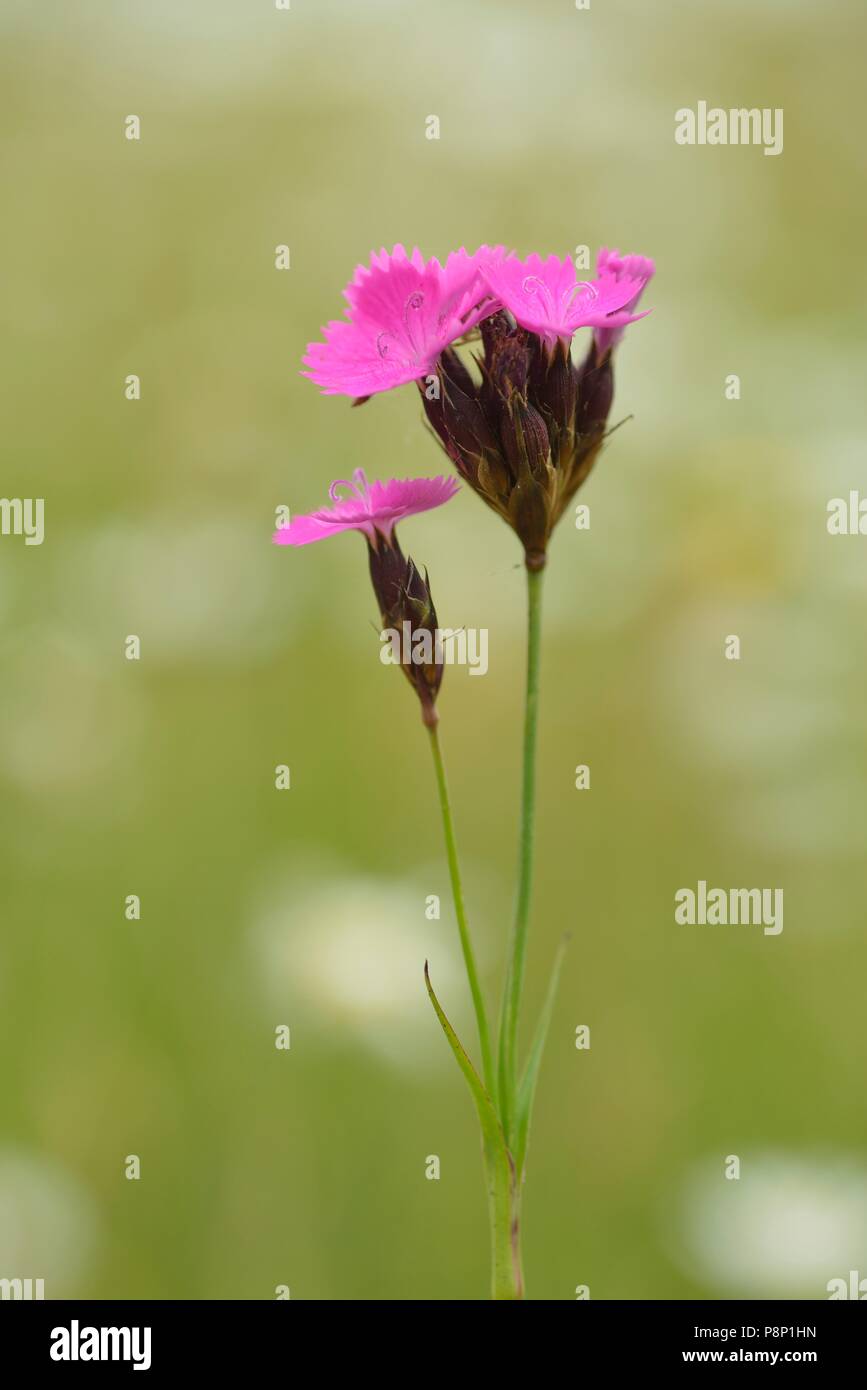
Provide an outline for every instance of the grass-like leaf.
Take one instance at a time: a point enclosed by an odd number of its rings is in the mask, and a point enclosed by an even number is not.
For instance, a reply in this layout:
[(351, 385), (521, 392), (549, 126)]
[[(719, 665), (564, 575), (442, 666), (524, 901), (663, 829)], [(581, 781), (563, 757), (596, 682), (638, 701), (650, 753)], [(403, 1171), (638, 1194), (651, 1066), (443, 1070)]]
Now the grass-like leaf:
[(522, 1278), (517, 1243), (517, 1176), (514, 1161), (508, 1150), (501, 1124), (491, 1099), (462, 1044), (441, 1006), (431, 984), (428, 965), (425, 961), (424, 973), (427, 990), (438, 1019), (471, 1092), (479, 1118), (492, 1223), (493, 1259), (493, 1277), (492, 1294), (495, 1299), (512, 1300), (522, 1297)]
[(514, 1157), (519, 1180), (522, 1174), (526, 1155), (531, 1114), (540, 1065), (554, 1007), (562, 965), (569, 936), (562, 939), (557, 951), (548, 988), (531, 1047), (518, 1090), (516, 1107)]

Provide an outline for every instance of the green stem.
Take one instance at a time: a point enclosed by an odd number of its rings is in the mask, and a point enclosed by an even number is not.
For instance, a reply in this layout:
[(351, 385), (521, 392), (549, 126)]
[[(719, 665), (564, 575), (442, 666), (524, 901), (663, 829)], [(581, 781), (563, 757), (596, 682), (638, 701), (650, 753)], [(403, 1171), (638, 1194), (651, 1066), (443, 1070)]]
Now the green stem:
[(505, 1170), (499, 1157), (491, 1154), (486, 1144), (483, 1149), (488, 1194), (492, 1249), (491, 1299), (495, 1301), (516, 1301), (524, 1299), (524, 1281), (521, 1250), (520, 1206), (520, 1182), (510, 1155)]
[(517, 1035), (524, 975), (533, 877), (537, 732), (541, 634), (541, 605), (543, 570), (527, 569), (527, 591), (528, 613), (526, 695), (523, 744), (523, 765), (519, 849), (519, 875), (510, 951), (501, 1009), (499, 1043), (499, 1081), (500, 1111), (507, 1142), (511, 1145), (514, 1125), (517, 1081)]
[(452, 891), (462, 951), (476, 1015), (481, 1050), (484, 1081), (493, 1105), (496, 1106), (496, 1078), (488, 1022), (468, 927), (451, 809), (445, 770), (436, 723), (428, 723), (428, 727), (437, 781)]

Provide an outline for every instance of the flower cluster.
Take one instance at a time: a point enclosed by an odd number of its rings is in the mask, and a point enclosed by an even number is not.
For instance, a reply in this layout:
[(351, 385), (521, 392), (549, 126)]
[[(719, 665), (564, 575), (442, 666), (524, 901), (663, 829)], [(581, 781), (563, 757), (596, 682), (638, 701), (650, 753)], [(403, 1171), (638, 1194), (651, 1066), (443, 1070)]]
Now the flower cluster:
[[(418, 385), (428, 421), (459, 474), (518, 533), (529, 568), (542, 568), (552, 530), (592, 467), (603, 441), (613, 395), (612, 353), (627, 325), (644, 316), (635, 310), (654, 269), (652, 260), (602, 249), (593, 280), (580, 280), (571, 258), (507, 255), (501, 247), (451, 253), (444, 265), (399, 247), (373, 255), (369, 267), (359, 267), (346, 291), (346, 318), (328, 323), (324, 342), (309, 345), (305, 359), (306, 374), (328, 394), (346, 394), (359, 400), (414, 380)], [(581, 365), (572, 361), (571, 338), (582, 328), (592, 329), (592, 341)], [(475, 375), (455, 347), (470, 336), (482, 340)]]
[[(528, 256), (524, 261), (500, 246), (450, 253), (444, 264), (399, 246), (372, 254), (370, 266), (359, 266), (345, 292), (345, 317), (326, 324), (323, 341), (308, 345), (304, 371), (325, 393), (351, 396), (357, 404), (385, 390), (416, 382), (429, 424), (460, 476), (519, 535), (530, 571), (543, 568), (551, 532), (595, 462), (604, 438), (613, 395), (612, 354), (627, 325), (644, 316), (636, 306), (655, 269), (650, 259), (602, 249), (593, 280), (580, 280), (571, 258)], [(428, 579), (399, 548), (395, 522), (450, 500), (458, 485), (444, 477), (369, 483), (358, 469), (349, 483), (333, 483), (330, 507), (297, 518), (274, 535), (277, 543), (301, 546), (346, 530), (359, 530), (367, 540), (370, 572), (384, 628), (399, 628), (408, 620), (414, 632), (436, 629), (436, 617)], [(424, 721), (433, 725), (442, 664), (405, 664), (404, 670), (420, 698)], [(592, 340), (581, 364), (572, 361), (571, 340), (581, 328), (592, 329)], [(456, 348), (467, 341), (479, 341), (475, 374)]]

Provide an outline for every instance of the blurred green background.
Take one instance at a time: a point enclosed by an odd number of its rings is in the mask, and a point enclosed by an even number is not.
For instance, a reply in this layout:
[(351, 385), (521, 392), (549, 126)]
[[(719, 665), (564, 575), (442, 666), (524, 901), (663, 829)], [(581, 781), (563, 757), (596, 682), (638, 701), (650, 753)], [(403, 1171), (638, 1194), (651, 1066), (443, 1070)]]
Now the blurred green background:
[[(867, 540), (827, 536), (827, 499), (867, 485), (864, 443), (864, 5), (773, 0), (545, 3), (297, 0), (283, 13), (269, 0), (84, 0), (65, 6), (2, 4), (3, 496), (45, 497), (45, 544), (0, 537), (0, 1277), (44, 1277), (48, 1297), (271, 1298), (282, 1283), (299, 1299), (475, 1299), (487, 1295), (487, 1237), (475, 1117), (422, 989), (423, 959), (460, 1031), (472, 1037), (425, 738), (406, 682), (380, 664), (362, 543), (352, 535), (297, 553), (270, 545), (275, 506), (307, 511), (355, 466), (382, 477), (447, 471), (410, 387), (354, 411), (297, 375), (305, 345), (341, 307), (341, 287), (372, 248), (402, 241), (432, 255), (485, 241), (562, 254), (604, 243), (657, 258), (651, 316), (630, 330), (620, 353), (613, 421), (629, 414), (584, 490), (591, 530), (560, 526), (549, 564), (543, 674), (538, 875), (526, 1004), (536, 1011), (559, 935), (573, 933), (540, 1087), (525, 1204), (525, 1265), (531, 1298), (672, 1298), (824, 1296), (828, 1279), (867, 1269), (864, 975)], [(524, 582), (515, 538), (466, 489), (447, 509), (405, 523), (403, 545), (429, 567), (441, 622), (490, 629), (490, 673), (447, 672), (440, 707), (470, 905), (491, 995), (497, 987), (510, 909), (516, 832)], [(675, 926), (673, 893), (698, 881), (785, 889), (785, 931)], [(785, 153), (675, 145), (674, 110), (697, 104), (785, 108)], [(274, 766), (291, 765), (292, 791), (274, 790)], [(723, 659), (726, 634), (741, 635), (741, 662)], [(443, 894), (442, 920), (425, 920), (427, 894)], [(591, 765), (591, 791), (574, 790), (576, 764)], [(141, 636), (142, 661), (124, 660), (124, 639)], [(141, 375), (142, 400), (124, 399), (127, 374)], [(741, 1181), (724, 1180), (727, 1154), (741, 1157)], [(130, 893), (141, 895), (142, 921), (124, 920)], [(576, 1025), (591, 1026), (591, 1050), (575, 1051)], [(292, 1051), (274, 1050), (274, 1027), (286, 1023)], [(124, 139), (126, 115), (141, 117), (141, 141)], [(141, 1156), (141, 1181), (124, 1178), (126, 1155)], [(291, 247), (291, 271), (273, 268), (279, 243)], [(727, 374), (741, 376), (741, 400), (724, 398)], [(442, 1180), (425, 1180), (425, 1156), (436, 1153)], [(440, 116), (441, 140), (425, 139), (427, 115)]]

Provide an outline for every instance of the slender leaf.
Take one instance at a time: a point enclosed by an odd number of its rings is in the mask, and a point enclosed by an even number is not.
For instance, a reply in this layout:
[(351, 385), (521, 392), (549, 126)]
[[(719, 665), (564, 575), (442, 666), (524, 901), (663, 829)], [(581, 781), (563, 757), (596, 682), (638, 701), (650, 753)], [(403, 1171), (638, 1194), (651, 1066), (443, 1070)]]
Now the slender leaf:
[(505, 1158), (506, 1152), (505, 1139), (491, 1099), (462, 1044), (438, 1001), (431, 982), (427, 962), (425, 962), (424, 973), (427, 990), (437, 1016), (471, 1092), (477, 1109), (484, 1140), (502, 1148)]
[(526, 1154), (531, 1114), (540, 1065), (554, 1007), (562, 965), (569, 936), (562, 939), (558, 948), (548, 988), (531, 1047), (519, 1086), (516, 1107), (515, 1140), (515, 1160), (518, 1176), (522, 1175)]
[(517, 1237), (518, 1188), (515, 1164), (508, 1150), (500, 1122), (491, 1099), (462, 1044), (442, 1008), (431, 984), (427, 961), (423, 971), (427, 990), (438, 1019), (471, 1092), (480, 1122), (491, 1223), (493, 1256), (492, 1294), (495, 1299), (512, 1300), (522, 1297), (523, 1288)]

